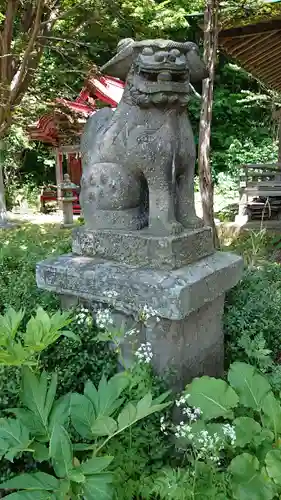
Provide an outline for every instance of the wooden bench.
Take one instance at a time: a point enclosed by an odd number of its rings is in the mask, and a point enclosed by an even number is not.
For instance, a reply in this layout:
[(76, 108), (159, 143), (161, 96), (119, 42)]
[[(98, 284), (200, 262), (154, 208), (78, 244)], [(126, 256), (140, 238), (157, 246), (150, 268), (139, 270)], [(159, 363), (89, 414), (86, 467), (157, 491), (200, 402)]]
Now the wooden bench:
[(279, 220), (281, 217), (281, 163), (273, 163), (269, 164), (259, 164), (241, 165), (240, 184), (240, 188), (239, 217), (243, 217), (247, 216), (249, 220), (270, 220), (274, 219)]

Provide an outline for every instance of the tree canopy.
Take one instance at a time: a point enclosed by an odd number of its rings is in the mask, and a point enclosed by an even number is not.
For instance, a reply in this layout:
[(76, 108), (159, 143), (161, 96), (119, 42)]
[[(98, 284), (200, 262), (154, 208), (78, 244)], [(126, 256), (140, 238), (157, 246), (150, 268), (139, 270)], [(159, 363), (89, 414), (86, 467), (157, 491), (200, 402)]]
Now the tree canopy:
[[(181, 40), (191, 39), (202, 45), (202, 25), (205, 0), (109, 0), (0, 0), (0, 67), (1, 75), (0, 98), (0, 137), (6, 135), (7, 154), (4, 166), (9, 178), (22, 164), (22, 150), (32, 146), (26, 139), (24, 131), (29, 124), (46, 111), (46, 105), (58, 96), (72, 99), (76, 97), (82, 86), (88, 71), (94, 64), (101, 65), (111, 57), (119, 40), (125, 37), (141, 38), (161, 36)], [(227, 61), (223, 55), (219, 54), (217, 60), (211, 151), (212, 163), (215, 174), (238, 163), (245, 152), (245, 144), (250, 144), (253, 155), (260, 155), (264, 144), (263, 157), (273, 151), (271, 135), (275, 125), (272, 119), (272, 110), (277, 97), (236, 66)], [(265, 3), (261, 0), (227, 0), (220, 2), (220, 22), (224, 27), (243, 22), (247, 23), (256, 18), (274, 16), (280, 12), (280, 3)], [(197, 138), (200, 103), (195, 101), (190, 104), (189, 111)], [(32, 159), (30, 166), (32, 177), (36, 175)]]

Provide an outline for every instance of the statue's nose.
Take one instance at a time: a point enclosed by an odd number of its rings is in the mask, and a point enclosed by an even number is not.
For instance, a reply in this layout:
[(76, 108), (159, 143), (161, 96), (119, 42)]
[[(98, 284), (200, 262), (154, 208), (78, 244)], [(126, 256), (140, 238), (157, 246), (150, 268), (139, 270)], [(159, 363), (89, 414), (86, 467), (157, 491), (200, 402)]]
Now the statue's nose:
[(167, 60), (168, 56), (168, 52), (164, 51), (160, 51), (155, 54), (155, 60), (158, 62), (163, 62)]

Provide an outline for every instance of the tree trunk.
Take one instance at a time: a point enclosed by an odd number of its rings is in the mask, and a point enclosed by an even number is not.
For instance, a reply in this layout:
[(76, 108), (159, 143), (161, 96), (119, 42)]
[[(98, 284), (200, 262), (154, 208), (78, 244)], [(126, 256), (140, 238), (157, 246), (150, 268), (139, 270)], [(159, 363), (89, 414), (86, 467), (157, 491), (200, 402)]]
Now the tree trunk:
[(211, 227), (213, 232), (213, 238), (215, 247), (219, 247), (219, 243), (214, 218), (214, 185), (212, 177), (210, 161), (210, 151), (211, 129), (213, 101), (213, 94), (216, 56), (218, 43), (218, 20), (219, 0), (207, 0), (204, 18), (204, 61), (210, 75), (203, 81), (202, 96), (202, 103), (200, 120), (198, 164), (199, 168), (199, 179), (203, 213), (203, 217), (205, 224)]
[[(280, 110), (279, 120), (279, 124), (278, 122), (279, 127), (278, 132), (278, 162), (281, 163), (281, 112)], [(281, 170), (281, 167), (279, 167), (279, 170)]]
[(1, 226), (5, 226), (7, 222), (7, 216), (6, 209), (5, 194), (3, 178), (3, 150), (4, 146), (3, 141), (0, 141), (0, 229), (2, 227)]

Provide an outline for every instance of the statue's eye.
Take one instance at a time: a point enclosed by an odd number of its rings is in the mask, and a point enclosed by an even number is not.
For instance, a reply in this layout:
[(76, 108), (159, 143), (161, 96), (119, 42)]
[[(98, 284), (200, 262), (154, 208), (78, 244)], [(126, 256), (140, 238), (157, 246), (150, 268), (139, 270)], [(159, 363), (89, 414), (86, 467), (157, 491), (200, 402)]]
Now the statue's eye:
[(152, 55), (154, 54), (153, 49), (150, 47), (145, 47), (142, 52), (142, 54), (147, 56)]
[(169, 54), (177, 58), (178, 57), (180, 57), (181, 53), (178, 49), (173, 49), (169, 52), (171, 53)]

